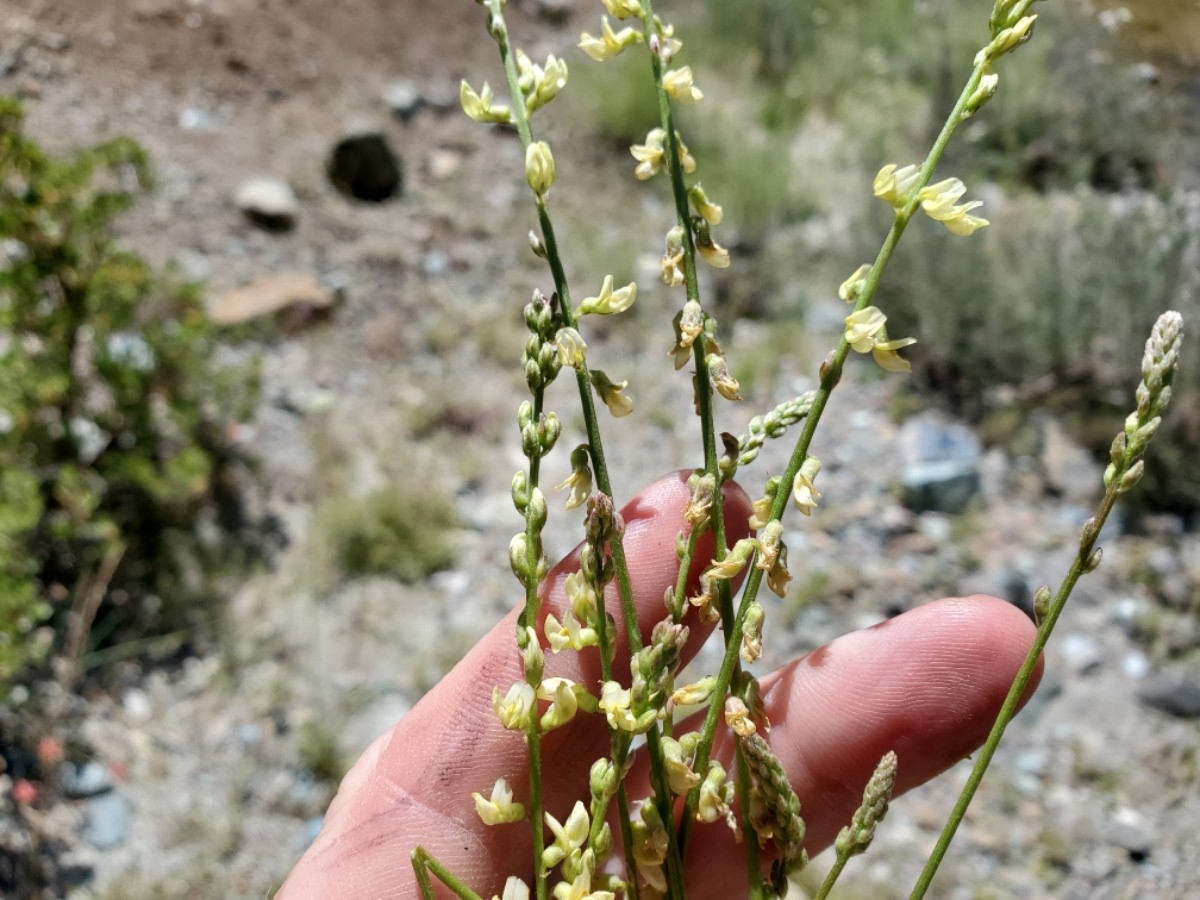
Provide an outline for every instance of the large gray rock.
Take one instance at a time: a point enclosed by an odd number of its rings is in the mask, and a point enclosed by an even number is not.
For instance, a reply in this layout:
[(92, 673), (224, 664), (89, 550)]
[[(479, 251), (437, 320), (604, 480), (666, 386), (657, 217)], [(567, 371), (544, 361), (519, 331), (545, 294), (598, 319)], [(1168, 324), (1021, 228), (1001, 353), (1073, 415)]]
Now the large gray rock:
[(980, 464), (982, 456), (980, 441), (971, 430), (932, 411), (926, 411), (911, 417), (899, 428), (897, 442), (901, 459), (900, 492), (903, 505), (917, 511), (932, 511), (954, 514), (961, 513), (980, 490)]
[(400, 162), (382, 133), (370, 131), (364, 131), (344, 137), (334, 146), (327, 164), (327, 172), (330, 180), (339, 191), (356, 199), (371, 202), (382, 202), (400, 193), (402, 189), (402, 174)]

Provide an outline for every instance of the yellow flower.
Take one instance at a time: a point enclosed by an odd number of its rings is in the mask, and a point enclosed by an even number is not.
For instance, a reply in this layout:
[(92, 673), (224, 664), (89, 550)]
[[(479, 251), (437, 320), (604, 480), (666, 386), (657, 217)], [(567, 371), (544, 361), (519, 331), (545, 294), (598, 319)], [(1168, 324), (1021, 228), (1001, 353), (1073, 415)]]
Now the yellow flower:
[(632, 17), (640, 17), (645, 14), (639, 0), (602, 0), (602, 2), (608, 12), (616, 18), (622, 20)]
[(723, 219), (723, 211), (722, 207), (711, 202), (707, 196), (701, 184), (698, 182), (690, 188), (688, 194), (692, 204), (698, 214), (711, 225), (719, 225)]
[(721, 269), (728, 268), (730, 264), (730, 258), (728, 250), (710, 239), (708, 242), (696, 244), (696, 249), (708, 264), (716, 268)]
[(526, 151), (526, 161), (525, 168), (527, 183), (539, 198), (544, 197), (555, 181), (555, 163), (550, 148), (545, 142), (538, 141), (530, 144)]
[(543, 867), (547, 869), (557, 865), (572, 854), (581, 850), (588, 838), (590, 822), (587, 810), (581, 801), (577, 801), (565, 823), (561, 823), (548, 812), (543, 814), (547, 826), (555, 837), (554, 842), (543, 850), (542, 861)]
[(679, 102), (685, 104), (695, 103), (703, 98), (703, 94), (694, 84), (692, 71), (690, 66), (684, 66), (678, 69), (670, 70), (663, 75), (663, 88), (670, 96)]
[(577, 571), (569, 574), (566, 579), (564, 587), (566, 596), (573, 612), (583, 622), (591, 621), (596, 614), (597, 600), (596, 591), (587, 581), (582, 572)]
[(846, 326), (844, 336), (853, 349), (861, 353), (869, 352), (874, 346), (875, 337), (885, 325), (886, 317), (877, 307), (869, 306), (861, 310), (856, 311), (847, 316), (844, 321)]
[(506, 881), (502, 897), (494, 895), (492, 900), (529, 900), (530, 896), (530, 891), (528, 886), (519, 878), (515, 876), (510, 876)]
[(577, 315), (592, 313), (607, 315), (617, 314), (625, 311), (630, 308), (637, 298), (637, 284), (633, 282), (614, 291), (612, 275), (606, 275), (598, 297), (585, 298), (576, 311)]
[(618, 729), (633, 732), (638, 724), (630, 709), (631, 697), (630, 690), (622, 689), (619, 683), (614, 681), (607, 681), (602, 685), (599, 703), (599, 709), (605, 714), (610, 726), (614, 729)]
[(568, 72), (566, 62), (550, 54), (543, 68), (531, 63), (528, 70), (529, 87), (524, 87), (528, 112), (532, 113), (554, 99), (567, 82)]
[(565, 613), (561, 623), (552, 613), (547, 615), (544, 625), (544, 631), (552, 652), (558, 653), (565, 649), (581, 650), (585, 647), (597, 645), (598, 637), (594, 629), (582, 626), (572, 610), (568, 609)]
[(525, 818), (525, 808), (522, 804), (513, 802), (513, 793), (506, 780), (502, 778), (496, 781), (489, 800), (477, 792), (472, 794), (477, 812), (484, 824), (489, 826), (520, 821)]
[(970, 211), (982, 205), (982, 201), (974, 201), (964, 204), (957, 204), (965, 193), (966, 188), (962, 181), (956, 178), (949, 178), (921, 190), (918, 195), (922, 209), (932, 218), (943, 223), (951, 233), (961, 236), (968, 236), (977, 230), (988, 225), (988, 221), (979, 217), (969, 215)]
[(872, 268), (870, 264), (863, 264), (848, 278), (839, 286), (838, 293), (839, 298), (850, 303), (857, 301), (865, 285), (866, 279)]
[(615, 895), (612, 891), (591, 890), (591, 873), (585, 866), (571, 883), (561, 882), (556, 885), (553, 891), (554, 900), (615, 900)]
[(903, 338), (894, 340), (878, 342), (872, 347), (872, 355), (878, 365), (886, 371), (901, 373), (911, 372), (911, 363), (898, 355), (896, 351), (904, 347), (912, 345), (917, 342), (915, 338)]
[(734, 796), (734, 784), (728, 781), (727, 773), (718, 761), (711, 760), (700, 789), (699, 800), (697, 808), (697, 818), (701, 821), (712, 823), (723, 817), (732, 829), (736, 826), (730, 806)]
[(505, 696), (501, 699), (499, 686), (494, 688), (492, 699), (493, 708), (502, 726), (510, 730), (523, 730), (528, 726), (535, 702), (535, 693), (533, 687), (524, 681), (512, 684)]
[(739, 382), (730, 374), (725, 358), (715, 353), (709, 353), (705, 359), (712, 385), (723, 398), (734, 401), (741, 401)]
[(869, 306), (846, 317), (845, 339), (857, 352), (864, 353), (871, 352), (876, 362), (887, 371), (896, 372), (911, 372), (911, 364), (897, 355), (896, 350), (917, 343), (915, 338), (907, 338), (888, 340), (885, 327), (886, 317), (877, 307)]
[(684, 795), (701, 782), (701, 777), (691, 769), (689, 761), (685, 757), (682, 747), (677, 740), (669, 737), (663, 737), (661, 743), (670, 789), (675, 795)]
[(613, 382), (600, 370), (591, 370), (590, 375), (593, 386), (613, 417), (619, 418), (629, 415), (633, 410), (633, 402), (631, 398), (622, 392), (628, 387), (628, 381)]
[(493, 105), (493, 91), (486, 81), (478, 95), (464, 79), (460, 85), (460, 103), (465, 113), (474, 120), (485, 123), (512, 124), (512, 114), (508, 107), (501, 105)]
[(665, 161), (665, 152), (664, 148), (665, 132), (660, 128), (656, 128), (648, 132), (645, 143), (641, 145), (632, 145), (629, 152), (638, 162), (634, 173), (637, 180), (648, 180), (660, 171)]
[(565, 678), (549, 678), (541, 682), (537, 694), (541, 699), (550, 701), (550, 706), (540, 720), (540, 727), (543, 732), (548, 732), (567, 723), (573, 719), (579, 706), (575, 683)]
[(793, 487), (793, 500), (801, 513), (807, 516), (811, 516), (812, 510), (818, 507), (821, 494), (815, 487), (811, 477), (802, 472), (797, 474)]
[(666, 248), (663, 256), (660, 261), (663, 282), (669, 286), (674, 286), (684, 283), (685, 275), (682, 267), (684, 256), (682, 227), (677, 225), (670, 229), (666, 237)]
[(556, 490), (570, 489), (565, 508), (569, 510), (581, 506), (587, 499), (591, 491), (592, 483), (591, 473), (590, 469), (576, 469), (565, 479), (556, 486)]
[(687, 706), (696, 705), (707, 702), (711, 696), (716, 686), (717, 680), (716, 676), (707, 676), (699, 681), (676, 689), (672, 695), (671, 700), (674, 705), (681, 706)]
[(757, 728), (751, 718), (749, 709), (741, 699), (735, 696), (730, 696), (725, 700), (724, 712), (726, 724), (740, 737), (746, 738), (756, 733)]
[(586, 362), (587, 346), (577, 329), (566, 327), (558, 331), (555, 338), (557, 353), (561, 365), (578, 368)]
[(899, 168), (894, 164), (886, 164), (874, 178), (873, 187), (874, 194), (898, 210), (903, 208), (909, 192), (918, 182), (920, 175), (920, 171), (917, 165), (909, 165)]
[(607, 17), (602, 17), (601, 35), (597, 38), (586, 32), (582, 32), (578, 46), (595, 61), (602, 62), (612, 58), (619, 54), (628, 47), (643, 40), (642, 34), (631, 27), (625, 27), (618, 32), (614, 32)]

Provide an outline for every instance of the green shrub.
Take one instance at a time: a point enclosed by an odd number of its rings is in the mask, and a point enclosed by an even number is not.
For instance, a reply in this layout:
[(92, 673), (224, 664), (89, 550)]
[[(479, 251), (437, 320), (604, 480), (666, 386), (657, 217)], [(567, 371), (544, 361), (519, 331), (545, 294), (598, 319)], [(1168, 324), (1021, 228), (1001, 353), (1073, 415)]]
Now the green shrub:
[(338, 573), (350, 576), (387, 575), (407, 583), (416, 582), (435, 572), (449, 567), (454, 562), (454, 548), (450, 532), (457, 524), (452, 503), (425, 483), (415, 480), (411, 482), (399, 482), (361, 498), (341, 496), (324, 501), (317, 509), (315, 534), (329, 554)]
[(202, 511), (228, 523), (236, 497), (228, 477), (233, 455), (223, 436), (230, 402), (250, 402), (253, 384), (244, 371), (213, 367), (216, 336), (196, 289), (171, 282), (112, 241), (112, 223), (149, 179), (146, 153), (130, 140), (120, 139), (62, 157), (49, 156), (22, 133), (22, 111), (16, 100), (0, 99), (0, 320), (0, 644), (0, 684), (56, 648), (79, 653), (90, 643), (112, 643), (195, 625), (206, 614), (195, 601), (206, 579), (186, 575), (209, 548), (197, 538), (195, 524)]

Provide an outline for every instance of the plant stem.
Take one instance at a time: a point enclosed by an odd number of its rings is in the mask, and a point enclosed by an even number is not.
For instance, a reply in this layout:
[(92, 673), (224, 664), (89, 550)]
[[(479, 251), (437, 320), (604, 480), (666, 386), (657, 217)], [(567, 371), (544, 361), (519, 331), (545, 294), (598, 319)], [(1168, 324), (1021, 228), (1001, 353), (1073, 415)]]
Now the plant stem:
[(833, 866), (824, 880), (818, 892), (813, 898), (813, 900), (826, 900), (830, 892), (850, 859), (850, 855), (838, 855)]
[(1100, 531), (1116, 501), (1119, 478), (1114, 480), (1107, 490), (1095, 517), (1096, 526), (1091, 540), (1083, 541), (1067, 575), (1057, 592), (1044, 620), (1039, 625), (1034, 640), (1013, 682), (986, 741), (979, 753), (968, 779), (910, 896), (910, 900), (924, 897), (989, 766), (1007, 726), (1016, 714), (1021, 700), (1056, 623), (1079, 578), (1084, 574)]
[(437, 896), (429, 876), (430, 871), (461, 900), (483, 900), (480, 896), (472, 891), (423, 848), (418, 846), (411, 854), (411, 860), (423, 900), (436, 900)]

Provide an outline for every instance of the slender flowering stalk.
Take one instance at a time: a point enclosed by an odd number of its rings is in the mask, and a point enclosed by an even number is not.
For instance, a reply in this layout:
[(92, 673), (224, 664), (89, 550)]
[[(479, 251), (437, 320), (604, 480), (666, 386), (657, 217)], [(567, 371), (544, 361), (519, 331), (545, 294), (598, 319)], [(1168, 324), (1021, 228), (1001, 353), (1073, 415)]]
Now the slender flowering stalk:
[(1083, 527), (1077, 554), (1067, 574), (1041, 618), (1033, 644), (1022, 664), (954, 808), (910, 896), (910, 900), (924, 897), (977, 790), (1009, 723), (1015, 715), (1047, 642), (1078, 580), (1098, 566), (1101, 555), (1096, 543), (1105, 522), (1119, 497), (1136, 485), (1142, 476), (1144, 454), (1161, 421), (1161, 415), (1170, 399), (1172, 382), (1177, 368), (1182, 334), (1182, 319), (1178, 312), (1163, 313), (1156, 323), (1146, 346), (1142, 364), (1143, 377), (1136, 394), (1137, 408), (1127, 419), (1123, 430), (1114, 440), (1111, 453), (1112, 461), (1105, 475), (1106, 492), (1095, 514)]

